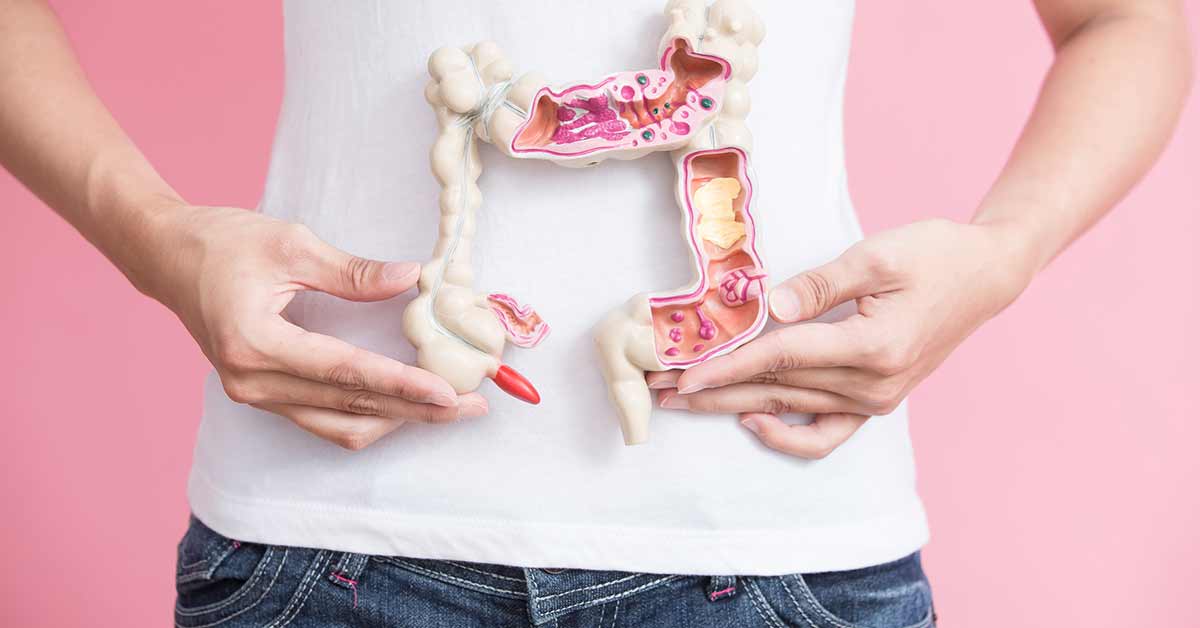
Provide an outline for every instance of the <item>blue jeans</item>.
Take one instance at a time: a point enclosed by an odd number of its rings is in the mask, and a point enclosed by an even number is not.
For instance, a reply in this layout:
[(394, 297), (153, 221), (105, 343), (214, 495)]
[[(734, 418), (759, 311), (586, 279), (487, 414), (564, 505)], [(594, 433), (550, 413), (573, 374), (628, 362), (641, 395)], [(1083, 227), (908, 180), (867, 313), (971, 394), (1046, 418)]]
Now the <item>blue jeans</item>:
[(175, 622), (180, 628), (313, 627), (510, 628), (540, 626), (551, 628), (686, 628), (716, 626), (727, 628), (889, 628), (934, 626), (931, 593), (917, 554), (891, 563), (852, 571), (781, 576), (687, 576), (599, 571), (527, 569), (506, 566), (382, 556), (244, 543), (223, 537), (193, 518), (179, 549)]

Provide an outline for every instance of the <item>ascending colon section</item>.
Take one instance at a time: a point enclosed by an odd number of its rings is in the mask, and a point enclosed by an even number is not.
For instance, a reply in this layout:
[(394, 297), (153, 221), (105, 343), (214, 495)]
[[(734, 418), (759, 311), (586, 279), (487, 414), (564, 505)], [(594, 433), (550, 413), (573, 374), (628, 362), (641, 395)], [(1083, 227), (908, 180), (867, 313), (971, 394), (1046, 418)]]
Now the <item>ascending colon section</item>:
[(687, 367), (735, 347), (758, 332), (766, 321), (767, 309), (761, 294), (766, 272), (755, 248), (756, 233), (752, 211), (754, 188), (745, 151), (731, 147), (693, 152), (684, 157), (679, 184), (685, 224), (685, 234), (699, 278), (691, 290), (651, 296), (649, 302), (652, 314), (656, 352), (661, 363), (670, 368)]

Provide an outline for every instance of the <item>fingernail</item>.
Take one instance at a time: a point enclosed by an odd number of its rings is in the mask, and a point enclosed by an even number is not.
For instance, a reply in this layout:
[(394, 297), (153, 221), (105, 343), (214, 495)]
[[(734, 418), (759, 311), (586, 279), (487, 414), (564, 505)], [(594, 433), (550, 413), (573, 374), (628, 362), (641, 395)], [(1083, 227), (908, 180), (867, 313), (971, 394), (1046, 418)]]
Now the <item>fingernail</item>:
[(688, 409), (688, 401), (677, 394), (673, 392), (665, 392), (660, 398), (660, 408), (682, 410)]
[(782, 320), (793, 320), (800, 314), (801, 304), (797, 296), (791, 291), (785, 288), (778, 288), (771, 291), (769, 299), (770, 308), (775, 317)]
[(412, 279), (413, 275), (420, 272), (420, 265), (413, 262), (390, 262), (384, 265), (383, 272), (384, 279), (388, 281), (399, 281)]
[(445, 407), (457, 407), (459, 404), (458, 396), (446, 393), (435, 393), (430, 401), (434, 404)]
[(653, 390), (660, 390), (673, 388), (675, 386), (674, 382), (667, 380), (662, 380), (649, 384), (649, 388)]
[(698, 383), (694, 383), (679, 389), (679, 394), (689, 394), (703, 390), (708, 387), (704, 384)]
[(752, 432), (756, 434), (760, 434), (760, 428), (756, 422), (751, 418), (745, 418), (740, 421), (742, 425)]

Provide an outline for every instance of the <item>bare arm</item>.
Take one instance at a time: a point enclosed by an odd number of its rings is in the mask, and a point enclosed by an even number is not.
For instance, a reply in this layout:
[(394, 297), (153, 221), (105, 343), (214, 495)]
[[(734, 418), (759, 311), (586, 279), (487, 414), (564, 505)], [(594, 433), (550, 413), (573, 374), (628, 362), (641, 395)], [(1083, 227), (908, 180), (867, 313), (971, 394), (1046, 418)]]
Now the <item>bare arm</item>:
[(1035, 0), (1035, 4), (1056, 51), (1055, 62), (1048, 73), (1035, 108), (1006, 165), (973, 220), (977, 224), (1007, 225), (1030, 248), (1029, 271), (1037, 271), (1108, 212), (1148, 170), (1172, 134), (1192, 82), (1192, 60), (1183, 8), (1178, 0)]
[(283, 415), (316, 435), (351, 449), (363, 447), (398, 427), (406, 419), (441, 422), (485, 413), (488, 405), (479, 394), (456, 395), (448, 383), (433, 374), (292, 325), (280, 313), (300, 290), (319, 290), (347, 299), (365, 301), (385, 299), (409, 290), (419, 278), (419, 265), (401, 262), (386, 263), (354, 257), (323, 242), (305, 228), (240, 209), (189, 205), (161, 178), (97, 98), (77, 62), (55, 14), (43, 0), (0, 0), (0, 162), (108, 257), (138, 289), (170, 308), (182, 321), (216, 369), (230, 398)]
[(93, 243), (129, 277), (138, 283), (136, 258), (143, 257), (147, 224), (156, 214), (183, 203), (179, 196), (154, 170), (93, 92), (52, 9), (43, 0), (0, 0), (0, 139), (0, 163)]
[[(684, 372), (654, 374), (650, 378), (663, 406), (705, 412), (733, 412), (770, 447), (802, 457), (823, 457), (849, 438), (872, 415), (888, 414), (976, 328), (1012, 302), (1040, 269), (1106, 213), (1148, 169), (1170, 136), (1190, 86), (1192, 68), (1183, 10), (1178, 0), (1036, 0), (1035, 4), (1057, 52), (1034, 109), (1006, 165), (969, 224), (938, 220), (917, 223), (866, 238), (829, 264), (789, 279), (770, 293), (772, 316), (781, 323), (807, 322), (843, 302), (856, 301), (858, 313), (842, 322), (797, 324), (772, 332), (732, 353)], [(812, 425), (790, 426), (777, 417), (783, 413), (814, 413)]]

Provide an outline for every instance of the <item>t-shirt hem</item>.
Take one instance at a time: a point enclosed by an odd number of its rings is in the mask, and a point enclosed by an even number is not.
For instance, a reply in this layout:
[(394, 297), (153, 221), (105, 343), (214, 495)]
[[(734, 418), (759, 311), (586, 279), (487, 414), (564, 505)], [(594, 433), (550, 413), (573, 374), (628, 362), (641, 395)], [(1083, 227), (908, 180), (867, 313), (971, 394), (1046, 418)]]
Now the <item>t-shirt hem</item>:
[(194, 516), (219, 533), (245, 542), (318, 548), (364, 554), (486, 563), (538, 568), (566, 568), (688, 575), (776, 575), (850, 570), (898, 560), (920, 549), (929, 539), (925, 511), (915, 495), (910, 503), (889, 514), (868, 520), (834, 525), (727, 530), (707, 530), (581, 525), (424, 516), (327, 505), (272, 501), (235, 495), (219, 488), (193, 468), (187, 491)]

